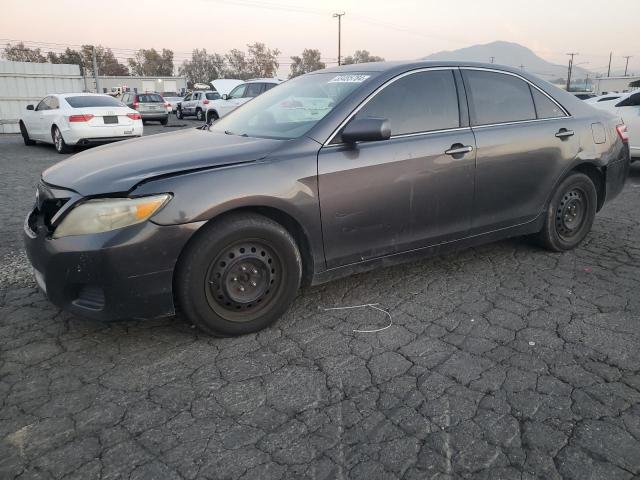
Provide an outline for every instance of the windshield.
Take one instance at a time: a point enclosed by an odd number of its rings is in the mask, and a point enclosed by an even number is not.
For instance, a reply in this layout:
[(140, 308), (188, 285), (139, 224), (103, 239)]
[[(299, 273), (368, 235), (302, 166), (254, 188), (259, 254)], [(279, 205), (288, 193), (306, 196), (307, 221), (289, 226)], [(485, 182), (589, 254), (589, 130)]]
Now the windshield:
[(232, 134), (266, 138), (291, 139), (299, 137), (307, 132), (342, 100), (373, 75), (372, 73), (356, 74), (321, 73), (301, 76), (283, 83), (257, 97), (213, 124), (211, 130)]
[(109, 96), (74, 96), (72, 97), (65, 97), (66, 102), (73, 108), (98, 107), (121, 107), (125, 106), (122, 102)]

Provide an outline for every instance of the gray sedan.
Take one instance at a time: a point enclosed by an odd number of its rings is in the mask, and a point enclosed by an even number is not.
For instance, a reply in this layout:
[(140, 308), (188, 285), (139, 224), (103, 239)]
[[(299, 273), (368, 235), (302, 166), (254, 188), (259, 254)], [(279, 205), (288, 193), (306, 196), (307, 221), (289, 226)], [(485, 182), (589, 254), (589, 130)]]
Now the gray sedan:
[(356, 272), (513, 236), (533, 234), (543, 247), (560, 252), (576, 248), (588, 234), (597, 211), (622, 190), (629, 168), (629, 151), (625, 125), (615, 116), (592, 108), (570, 94), (526, 73), (495, 65), (435, 62), (361, 64), (316, 71), (281, 84), (209, 126), (137, 139), (81, 153), (44, 171), (34, 205), (25, 222), (25, 245), (38, 282), (53, 303), (80, 315), (101, 319), (155, 317), (174, 314), (177, 304), (191, 322), (213, 335), (233, 335), (257, 331), (278, 319), (287, 310), (301, 283), (316, 284)]

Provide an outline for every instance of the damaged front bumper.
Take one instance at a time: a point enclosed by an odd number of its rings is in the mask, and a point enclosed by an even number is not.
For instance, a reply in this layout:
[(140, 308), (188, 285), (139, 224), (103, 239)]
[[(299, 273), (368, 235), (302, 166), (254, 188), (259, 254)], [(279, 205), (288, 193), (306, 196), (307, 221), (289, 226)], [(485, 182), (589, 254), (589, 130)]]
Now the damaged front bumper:
[(136, 225), (98, 234), (71, 236), (54, 239), (37, 207), (28, 216), (24, 224), (24, 241), (27, 255), (33, 267), (37, 283), (52, 303), (63, 309), (84, 317), (102, 320), (112, 320), (132, 318), (154, 318), (175, 314), (172, 288), (174, 268), (180, 253), (191, 235), (201, 226), (202, 222), (181, 225), (161, 226), (149, 221)]

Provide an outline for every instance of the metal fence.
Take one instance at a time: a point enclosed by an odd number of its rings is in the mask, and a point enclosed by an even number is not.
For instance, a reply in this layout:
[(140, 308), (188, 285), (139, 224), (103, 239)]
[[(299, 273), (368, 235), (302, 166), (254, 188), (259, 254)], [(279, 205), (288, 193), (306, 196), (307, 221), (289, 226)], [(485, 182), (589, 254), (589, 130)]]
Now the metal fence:
[(84, 80), (77, 65), (20, 62), (0, 61), (0, 133), (19, 133), (18, 122), (27, 105), (35, 103), (48, 94), (81, 92), (85, 89)]

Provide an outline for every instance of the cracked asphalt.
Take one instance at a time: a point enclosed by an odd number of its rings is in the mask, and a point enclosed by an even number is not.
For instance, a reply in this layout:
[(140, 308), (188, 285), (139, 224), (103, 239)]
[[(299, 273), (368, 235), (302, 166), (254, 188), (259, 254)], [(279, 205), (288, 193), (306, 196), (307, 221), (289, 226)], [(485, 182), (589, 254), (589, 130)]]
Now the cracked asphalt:
[[(25, 147), (17, 135), (0, 135), (0, 219), (2, 223), (0, 262), (0, 479), (448, 479), (625, 479), (640, 478), (640, 165), (634, 166), (624, 192), (598, 214), (591, 234), (579, 249), (562, 255), (544, 251), (521, 239), (500, 242), (446, 256), (363, 274), (303, 291), (283, 319), (261, 333), (230, 339), (208, 338), (179, 318), (140, 322), (99, 323), (76, 318), (53, 308), (35, 287), (21, 244), (22, 221), (31, 205), (40, 171), (63, 158), (47, 146)], [(324, 309), (373, 303), (391, 315), (392, 326), (377, 333), (356, 333), (389, 325), (388, 315), (371, 307), (346, 310)], [(147, 127), (147, 132), (163, 131), (162, 127)]]

